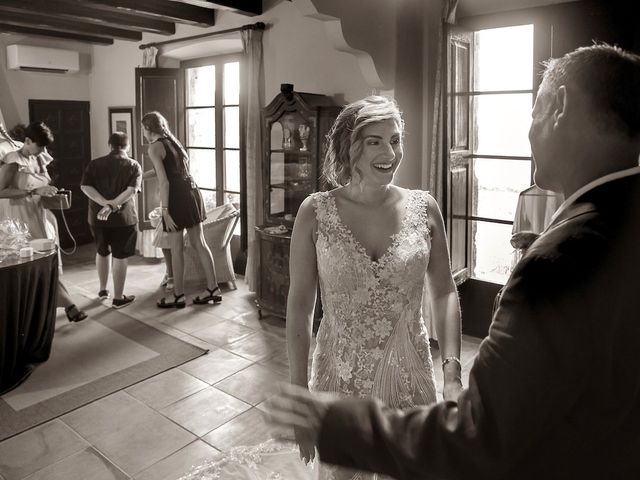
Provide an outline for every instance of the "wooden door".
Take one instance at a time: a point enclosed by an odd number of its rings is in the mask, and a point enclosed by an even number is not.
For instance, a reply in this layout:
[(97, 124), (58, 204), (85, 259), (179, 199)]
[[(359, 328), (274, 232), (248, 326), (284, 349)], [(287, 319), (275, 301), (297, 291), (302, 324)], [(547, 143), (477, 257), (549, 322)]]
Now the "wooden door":
[(445, 217), (449, 240), (452, 272), (458, 286), (470, 277), (470, 227), (467, 219), (470, 213), (470, 202), (469, 187), (471, 179), (471, 105), (470, 99), (472, 67), (471, 60), (473, 49), (473, 33), (454, 26), (449, 26), (446, 57), (447, 61), (446, 104), (446, 121), (444, 127), (444, 143), (446, 163), (444, 185)]
[(80, 189), (81, 180), (85, 168), (91, 159), (90, 120), (90, 103), (86, 101), (29, 100), (29, 114), (30, 122), (37, 121), (43, 121), (53, 132), (56, 141), (47, 148), (54, 159), (49, 168), (49, 172), (52, 178), (52, 183), (59, 188), (64, 188), (72, 191), (72, 207), (65, 211), (63, 216), (60, 211), (54, 211), (57, 219), (61, 247), (70, 248), (73, 244), (73, 238), (78, 245), (93, 242), (87, 221), (88, 209), (88, 200)]
[[(137, 144), (136, 150), (143, 172), (153, 168), (152, 163), (147, 154), (148, 145), (141, 131), (141, 118), (150, 111), (158, 111), (166, 118), (172, 133), (184, 143), (184, 91), (183, 70), (176, 68), (136, 68), (136, 93), (135, 124)], [(153, 178), (144, 182), (139, 197), (139, 230), (152, 229), (147, 215), (160, 204), (157, 179)]]

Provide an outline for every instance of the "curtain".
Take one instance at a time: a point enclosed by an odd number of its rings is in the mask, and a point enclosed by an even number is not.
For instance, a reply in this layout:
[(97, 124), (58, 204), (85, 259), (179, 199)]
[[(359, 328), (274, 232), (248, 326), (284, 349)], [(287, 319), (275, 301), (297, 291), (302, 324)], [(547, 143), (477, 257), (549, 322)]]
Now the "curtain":
[[(446, 99), (446, 91), (443, 87), (447, 77), (446, 62), (446, 55), (448, 46), (447, 31), (447, 24), (454, 24), (458, 0), (443, 0), (442, 11), (438, 32), (438, 55), (436, 61), (436, 74), (434, 88), (434, 103), (431, 140), (431, 152), (429, 166), (429, 180), (428, 189), (439, 205), (443, 206), (443, 182), (444, 178), (443, 171), (445, 167), (445, 159), (443, 155), (443, 123), (445, 119), (444, 110)], [(423, 295), (423, 315), (430, 337), (437, 340), (435, 325), (430, 302), (430, 296), (426, 283)]]
[(261, 110), (264, 104), (263, 59), (263, 48), (262, 43), (263, 29), (243, 29), (241, 33), (244, 52), (246, 56), (246, 90), (245, 113), (246, 127), (245, 138), (246, 160), (246, 188), (247, 232), (248, 247), (245, 279), (250, 291), (256, 292), (259, 279), (259, 275), (257, 271), (259, 250), (256, 240), (255, 227), (263, 217), (263, 212), (261, 196), (263, 182), (262, 175), (262, 131)]
[(443, 179), (443, 171), (445, 160), (443, 157), (443, 137), (444, 107), (446, 100), (446, 91), (443, 87), (447, 75), (446, 68), (447, 31), (446, 24), (455, 24), (455, 15), (458, 3), (458, 0), (444, 0), (442, 14), (438, 34), (438, 54), (436, 66), (436, 75), (434, 89), (434, 104), (432, 128), (432, 147), (429, 167), (429, 190), (439, 204), (442, 205)]
[(158, 50), (155, 46), (151, 46), (143, 49), (143, 67), (148, 68), (153, 68), (157, 67), (157, 61), (156, 61)]
[[(139, 231), (138, 238), (137, 236), (136, 248), (141, 255), (146, 258), (164, 258), (161, 250), (153, 245), (153, 238), (156, 231), (153, 229)], [(158, 49), (152, 45), (143, 50), (143, 56), (142, 67), (147, 68), (153, 68), (157, 67), (157, 59)]]

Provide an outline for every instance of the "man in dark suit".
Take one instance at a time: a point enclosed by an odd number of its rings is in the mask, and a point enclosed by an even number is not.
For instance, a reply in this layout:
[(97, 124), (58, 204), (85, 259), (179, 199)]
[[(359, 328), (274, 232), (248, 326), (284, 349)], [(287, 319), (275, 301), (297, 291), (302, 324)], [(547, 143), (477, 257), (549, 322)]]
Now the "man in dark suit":
[(384, 473), (400, 479), (432, 478), (445, 479), (636, 479), (640, 477), (640, 263), (640, 57), (604, 44), (581, 48), (548, 63), (533, 111), (530, 138), (535, 165), (535, 181), (540, 187), (562, 193), (566, 198), (546, 231), (536, 240), (515, 268), (505, 288), (487, 338), (482, 342), (470, 373), (469, 387), (454, 401), (406, 411), (388, 409), (373, 400), (327, 400), (290, 387), (272, 402), (271, 417), (276, 424), (298, 426), (314, 438), (322, 461)]

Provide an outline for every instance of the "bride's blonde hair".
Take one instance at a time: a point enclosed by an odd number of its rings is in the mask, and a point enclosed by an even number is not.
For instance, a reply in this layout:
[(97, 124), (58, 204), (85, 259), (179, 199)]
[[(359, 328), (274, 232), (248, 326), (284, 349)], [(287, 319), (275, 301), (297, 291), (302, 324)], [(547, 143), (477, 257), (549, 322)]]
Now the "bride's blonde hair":
[(360, 176), (356, 163), (362, 151), (362, 142), (361, 131), (368, 125), (392, 119), (399, 128), (401, 135), (404, 130), (404, 122), (400, 111), (395, 101), (382, 96), (369, 96), (345, 106), (336, 119), (327, 137), (328, 144), (323, 166), (323, 176), (328, 183), (333, 186), (345, 185), (350, 182), (356, 181)]

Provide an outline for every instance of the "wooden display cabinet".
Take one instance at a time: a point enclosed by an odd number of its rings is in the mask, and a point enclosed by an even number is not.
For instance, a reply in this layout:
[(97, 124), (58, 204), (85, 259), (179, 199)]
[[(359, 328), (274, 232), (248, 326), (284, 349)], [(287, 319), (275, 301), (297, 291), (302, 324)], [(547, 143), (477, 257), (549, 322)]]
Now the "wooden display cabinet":
[[(260, 315), (263, 311), (285, 318), (287, 297), (289, 285), (289, 248), (292, 228), (299, 206), (308, 195), (323, 188), (320, 178), (325, 150), (325, 138), (341, 108), (332, 98), (324, 95), (295, 92), (292, 84), (281, 84), (281, 91), (263, 111), (264, 134), (263, 139), (263, 189), (262, 194), (264, 217), (264, 224), (256, 228), (256, 235), (259, 246), (259, 281), (257, 296), (257, 303)], [(282, 232), (271, 232), (269, 227), (282, 226)]]

